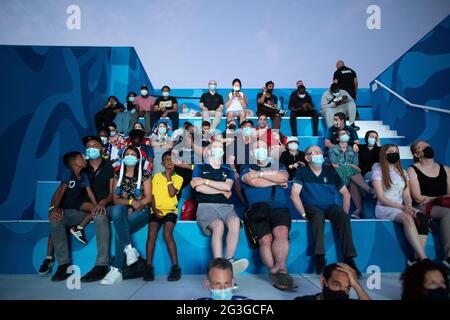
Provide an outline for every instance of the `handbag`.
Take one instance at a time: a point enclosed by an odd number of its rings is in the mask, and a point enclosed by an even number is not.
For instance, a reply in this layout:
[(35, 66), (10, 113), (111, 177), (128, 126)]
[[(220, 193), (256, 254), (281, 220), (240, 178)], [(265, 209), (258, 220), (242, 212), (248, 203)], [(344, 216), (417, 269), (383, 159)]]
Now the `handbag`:
[(251, 229), (251, 225), (257, 223), (263, 222), (267, 220), (270, 214), (271, 206), (275, 198), (276, 186), (272, 186), (270, 197), (268, 202), (259, 202), (255, 203), (248, 209), (244, 211), (243, 220), (244, 224), (244, 228), (250, 247), (254, 249), (259, 248), (259, 239), (254, 234)]

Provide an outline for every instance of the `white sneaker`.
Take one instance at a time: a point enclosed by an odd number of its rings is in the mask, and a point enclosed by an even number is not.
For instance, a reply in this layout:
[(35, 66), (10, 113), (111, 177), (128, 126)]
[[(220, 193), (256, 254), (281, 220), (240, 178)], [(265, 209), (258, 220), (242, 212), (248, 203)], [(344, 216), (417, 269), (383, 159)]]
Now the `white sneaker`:
[(245, 271), (247, 268), (249, 264), (249, 261), (246, 259), (239, 259), (237, 260), (233, 258), (231, 259), (229, 259), (232, 265), (233, 269), (233, 274), (234, 276)]
[(361, 217), (360, 218), (361, 211), (357, 209), (356, 208), (352, 214), (351, 213), (351, 218), (356, 219), (360, 219)]
[(124, 252), (126, 256), (126, 262), (127, 266), (129, 266), (138, 261), (139, 254), (137, 250), (130, 245), (128, 245), (124, 248)]
[(121, 271), (117, 268), (113, 267), (112, 266), (110, 270), (107, 274), (101, 281), (100, 284), (103, 285), (113, 285), (122, 281), (123, 279)]

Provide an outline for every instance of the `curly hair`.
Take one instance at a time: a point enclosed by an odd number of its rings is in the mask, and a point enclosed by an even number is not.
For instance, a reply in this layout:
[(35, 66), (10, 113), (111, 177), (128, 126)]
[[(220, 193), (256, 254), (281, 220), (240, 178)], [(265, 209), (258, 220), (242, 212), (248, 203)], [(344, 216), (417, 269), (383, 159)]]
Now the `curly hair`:
[(448, 290), (449, 286), (449, 281), (446, 274), (445, 270), (431, 261), (429, 260), (423, 260), (409, 267), (401, 274), (400, 279), (403, 289), (401, 297), (402, 300), (427, 300), (427, 295), (425, 287), (424, 289), (425, 274), (430, 271), (439, 271), (442, 275), (445, 280), (445, 284)]

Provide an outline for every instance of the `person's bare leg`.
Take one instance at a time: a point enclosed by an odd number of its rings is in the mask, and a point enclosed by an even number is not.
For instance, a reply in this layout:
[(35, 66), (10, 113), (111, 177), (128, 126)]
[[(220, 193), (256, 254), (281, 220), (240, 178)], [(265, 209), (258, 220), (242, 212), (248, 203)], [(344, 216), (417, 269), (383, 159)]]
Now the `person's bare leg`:
[(259, 249), (261, 257), (261, 259), (264, 265), (268, 268), (271, 273), (274, 273), (278, 270), (275, 270), (274, 265), (274, 258), (272, 252), (272, 244), (273, 238), (272, 234), (268, 234), (264, 236), (259, 240), (260, 249), (259, 247)]
[(227, 123), (232, 120), (233, 120), (233, 116), (234, 118), (233, 113), (234, 112), (227, 112), (226, 116), (227, 118)]
[(357, 210), (358, 209), (361, 213), (362, 209), (362, 202), (361, 195), (357, 186), (352, 182), (350, 182), (349, 186), (349, 190), (352, 199)]
[(246, 115), (244, 111), (243, 111), (241, 112), (240, 112), (238, 116), (239, 118), (240, 123), (243, 123), (241, 122), (245, 121), (246, 117)]
[(172, 262), (173, 265), (178, 265), (178, 261), (176, 244), (173, 236), (174, 224), (171, 222), (166, 222), (164, 225), (164, 229), (163, 234), (164, 232), (164, 237)]
[(415, 253), (416, 257), (422, 260), (427, 258), (426, 254), (424, 250), (417, 231), (413, 218), (408, 214), (402, 212), (395, 217), (394, 221), (401, 223), (403, 226), (405, 236), (412, 247)]
[(352, 176), (351, 179), (352, 182), (365, 191), (368, 192), (370, 191), (370, 188), (368, 184), (364, 181), (364, 177), (360, 174), (359, 173), (357, 174)]
[(274, 257), (275, 264), (273, 269), (278, 272), (287, 273), (286, 263), (289, 251), (289, 244), (288, 235), (289, 231), (286, 226), (278, 226), (273, 229), (273, 235), (274, 239), (272, 243), (272, 253)]
[(228, 229), (226, 241), (226, 256), (224, 257), (234, 257), (234, 256), (239, 239), (240, 223), (240, 219), (235, 216), (230, 218), (226, 221), (227, 229)]
[(158, 223), (154, 222), (150, 222), (148, 226), (148, 235), (146, 245), (146, 264), (148, 265), (152, 265), (152, 263), (154, 252), (155, 245), (157, 237), (159, 231), (159, 227)]
[(221, 220), (217, 219), (207, 227), (212, 231), (211, 240), (211, 245), (214, 258), (217, 258), (222, 257), (223, 243), (222, 236), (223, 238), (224, 228), (224, 224)]

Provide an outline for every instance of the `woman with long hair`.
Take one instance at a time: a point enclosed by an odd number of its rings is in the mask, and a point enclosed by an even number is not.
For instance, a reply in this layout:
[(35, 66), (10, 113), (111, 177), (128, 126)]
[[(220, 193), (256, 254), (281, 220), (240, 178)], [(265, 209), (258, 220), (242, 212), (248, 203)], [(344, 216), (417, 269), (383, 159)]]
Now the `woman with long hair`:
[(374, 165), (372, 177), (372, 183), (378, 199), (375, 209), (375, 214), (378, 219), (389, 219), (402, 225), (407, 240), (414, 250), (414, 259), (408, 259), (407, 264), (411, 265), (420, 260), (428, 259), (427, 258), (424, 248), (427, 240), (429, 225), (428, 221), (424, 215), (413, 207), (409, 187), (409, 181), (406, 172), (402, 167), (400, 160), (399, 150), (397, 146), (392, 144), (385, 144), (380, 151), (380, 163)]
[(132, 245), (131, 235), (142, 228), (148, 223), (150, 214), (149, 207), (152, 200), (152, 194), (151, 173), (143, 168), (141, 152), (134, 146), (131, 145), (125, 148), (122, 158), (120, 170), (114, 177), (113, 187), (115, 191), (113, 197), (114, 206), (111, 208), (110, 217), (113, 222), (116, 234), (115, 251), (115, 257), (109, 272), (101, 282), (104, 285), (112, 285), (123, 280), (122, 270), (125, 265), (129, 266), (138, 261), (139, 253)]

